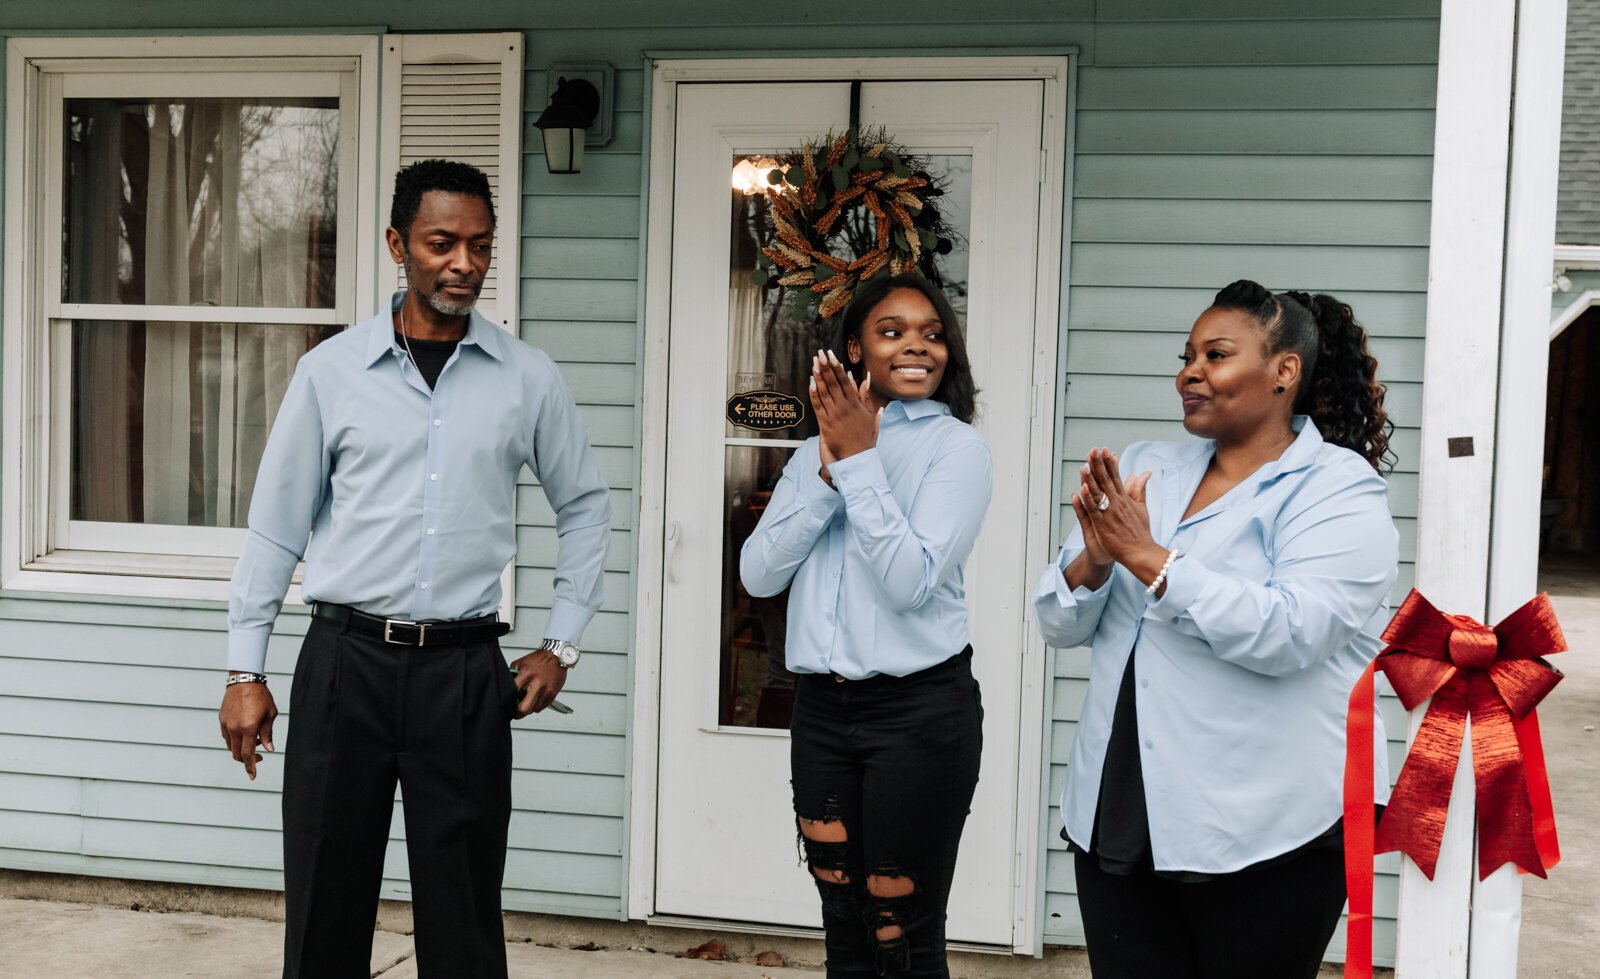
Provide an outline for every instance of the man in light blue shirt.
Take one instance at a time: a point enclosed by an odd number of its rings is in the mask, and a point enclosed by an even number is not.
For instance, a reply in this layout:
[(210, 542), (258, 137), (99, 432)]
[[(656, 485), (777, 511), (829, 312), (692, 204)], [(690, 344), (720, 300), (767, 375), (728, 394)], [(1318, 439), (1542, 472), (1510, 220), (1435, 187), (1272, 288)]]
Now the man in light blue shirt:
[[(599, 605), (610, 502), (572, 398), (549, 357), (497, 328), (473, 308), (487, 271), (494, 228), (492, 200), (485, 176), (465, 164), (426, 160), (400, 172), (387, 243), (410, 284), (384, 311), (304, 355), (288, 388), (263, 457), (230, 598), (227, 690), (220, 713), (224, 739), (254, 779), (257, 743), (271, 752), (274, 705), (264, 673), (268, 638), (297, 563), (304, 559), (303, 597), (314, 613), (293, 677), (294, 735), (284, 774), (286, 917), (285, 976), (365, 973), (396, 783), (404, 793), (419, 968), (423, 974), (505, 976), (499, 901), (510, 807), (510, 719), (549, 707), (578, 658), (576, 643)], [(497, 621), (501, 573), (517, 552), (513, 505), (522, 466), (532, 469), (555, 513), (559, 550), (545, 644), (507, 668), (496, 641), (509, 627)]]

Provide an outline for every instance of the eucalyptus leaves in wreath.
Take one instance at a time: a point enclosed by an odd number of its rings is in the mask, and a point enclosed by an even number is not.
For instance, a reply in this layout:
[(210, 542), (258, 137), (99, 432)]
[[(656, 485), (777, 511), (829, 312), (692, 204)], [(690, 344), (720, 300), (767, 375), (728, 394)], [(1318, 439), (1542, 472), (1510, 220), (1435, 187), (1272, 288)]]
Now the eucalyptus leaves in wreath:
[(752, 278), (758, 285), (793, 287), (796, 318), (829, 317), (842, 310), (860, 284), (881, 274), (919, 273), (939, 283), (934, 256), (951, 252), (956, 234), (944, 221), (934, 200), (944, 192), (922, 159), (905, 151), (881, 130), (827, 135), (777, 159), (777, 166), (768, 172), (767, 233)]

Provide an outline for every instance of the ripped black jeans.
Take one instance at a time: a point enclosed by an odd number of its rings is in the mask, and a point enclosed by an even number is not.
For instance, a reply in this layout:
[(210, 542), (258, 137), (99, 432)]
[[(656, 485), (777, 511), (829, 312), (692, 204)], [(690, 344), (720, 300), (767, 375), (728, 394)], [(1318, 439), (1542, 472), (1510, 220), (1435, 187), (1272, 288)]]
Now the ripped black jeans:
[(904, 677), (880, 676), (861, 681), (843, 681), (828, 673), (800, 676), (790, 734), (794, 804), (807, 861), (821, 894), (829, 977), (949, 977), (945, 951), (946, 908), (961, 835), (977, 783), (982, 742), (982, 706), (969, 647), (938, 666)]

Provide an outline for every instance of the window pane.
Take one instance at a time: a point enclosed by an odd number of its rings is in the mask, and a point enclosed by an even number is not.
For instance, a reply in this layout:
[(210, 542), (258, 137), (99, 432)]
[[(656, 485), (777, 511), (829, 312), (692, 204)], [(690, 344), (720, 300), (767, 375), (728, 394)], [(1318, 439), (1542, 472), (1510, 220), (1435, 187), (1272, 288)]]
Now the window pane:
[(226, 527), (244, 527), (260, 458), (273, 421), (298, 359), (313, 346), (341, 331), (339, 327), (78, 321), (73, 324), (70, 514), (76, 520)]
[(255, 99), (211, 98), (174, 101), (139, 99), (67, 99), (63, 288), (67, 302), (332, 308), (335, 297), (339, 117), (337, 99)]

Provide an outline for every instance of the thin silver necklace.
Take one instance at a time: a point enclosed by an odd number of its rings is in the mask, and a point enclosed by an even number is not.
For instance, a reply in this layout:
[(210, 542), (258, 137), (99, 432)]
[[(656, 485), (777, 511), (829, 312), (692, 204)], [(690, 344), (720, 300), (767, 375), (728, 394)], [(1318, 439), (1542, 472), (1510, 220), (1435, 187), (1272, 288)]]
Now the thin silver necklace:
[(404, 347), (409, 361), (411, 365), (419, 377), (423, 377), (421, 370), (416, 361), (410, 346), (405, 324), (404, 311), (404, 303), (400, 310), (400, 330)]

